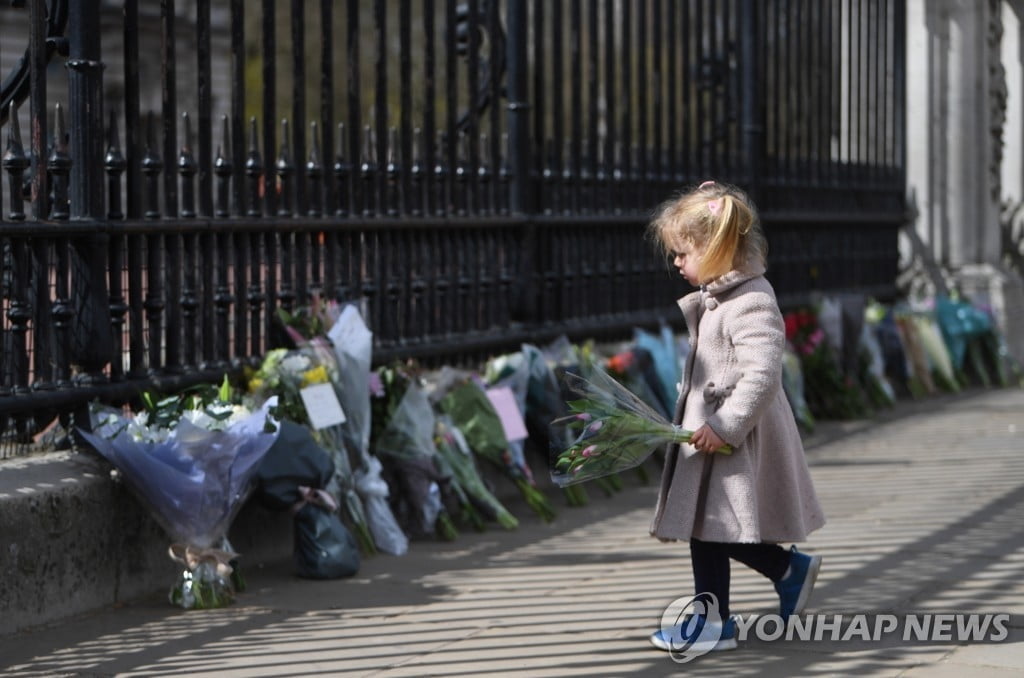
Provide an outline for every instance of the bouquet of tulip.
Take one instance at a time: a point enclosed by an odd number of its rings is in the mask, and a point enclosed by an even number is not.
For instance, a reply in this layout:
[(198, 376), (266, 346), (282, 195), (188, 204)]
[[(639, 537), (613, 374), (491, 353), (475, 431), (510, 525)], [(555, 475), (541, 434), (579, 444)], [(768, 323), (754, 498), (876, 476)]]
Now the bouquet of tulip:
[[(568, 413), (554, 373), (539, 348), (529, 344), (523, 344), (520, 351), (495, 357), (487, 362), (484, 378), (488, 386), (508, 386), (515, 395), (518, 406), (523, 413), (530, 440), (546, 458), (559, 453), (573, 439), (565, 426), (555, 426), (552, 422)], [(562, 488), (567, 502), (571, 506), (583, 506), (589, 504), (589, 498), (582, 485)], [(508, 441), (514, 458), (524, 458), (524, 441)]]
[[(493, 494), (480, 475), (468, 444), (462, 434), (447, 415), (440, 415), (436, 417), (435, 442), (437, 450), (460, 490), (460, 496), (466, 498), (462, 503), (463, 520), (479, 527), (483, 527), (482, 520), (477, 526), (476, 521), (481, 512), (506, 529), (515, 529), (518, 525), (518, 521)], [(481, 511), (475, 511), (477, 506)]]
[(531, 509), (546, 523), (554, 519), (555, 512), (548, 499), (536, 486), (530, 469), (522, 455), (516, 456), (517, 450), (509, 445), (501, 420), (482, 385), (468, 374), (447, 370), (431, 396), (439, 413), (447, 415), (462, 434), (473, 452), (491, 463), (515, 485)]
[(130, 416), (121, 410), (95, 404), (90, 407), (92, 431), (79, 431), (98, 453), (114, 465), (116, 472), (173, 540), (168, 554), (184, 567), (169, 595), (170, 602), (187, 609), (220, 607), (231, 603), (234, 592), (241, 589), (241, 580), (234, 564), (238, 554), (232, 553), (225, 537), (231, 522), (250, 491), (257, 466), (277, 438), (277, 426), (268, 415), (274, 400), (255, 412), (236, 404), (226, 380), (219, 390), (211, 385), (189, 390), (185, 394), (159, 399), (145, 392), (142, 397), (146, 409)]
[[(638, 467), (657, 449), (667, 444), (688, 443), (694, 433), (673, 425), (642, 400), (605, 372), (599, 369), (592, 372), (589, 379), (570, 373), (562, 375), (567, 387), (581, 398), (567, 402), (571, 414), (561, 420), (579, 433), (572, 444), (558, 456), (551, 471), (552, 482), (561, 487)], [(732, 448), (726, 444), (715, 453), (731, 454)]]

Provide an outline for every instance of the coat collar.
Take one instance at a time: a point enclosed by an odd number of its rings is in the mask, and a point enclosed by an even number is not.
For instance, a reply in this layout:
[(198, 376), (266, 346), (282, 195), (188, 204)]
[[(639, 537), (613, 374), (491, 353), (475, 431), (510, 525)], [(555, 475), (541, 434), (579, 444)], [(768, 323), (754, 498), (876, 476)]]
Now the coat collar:
[(720, 303), (718, 298), (743, 283), (764, 274), (765, 270), (764, 266), (758, 262), (743, 269), (734, 269), (702, 286), (700, 290), (691, 293), (678, 300), (678, 304), (683, 314), (689, 329), (692, 333), (697, 324), (698, 310), (703, 305), (712, 311)]

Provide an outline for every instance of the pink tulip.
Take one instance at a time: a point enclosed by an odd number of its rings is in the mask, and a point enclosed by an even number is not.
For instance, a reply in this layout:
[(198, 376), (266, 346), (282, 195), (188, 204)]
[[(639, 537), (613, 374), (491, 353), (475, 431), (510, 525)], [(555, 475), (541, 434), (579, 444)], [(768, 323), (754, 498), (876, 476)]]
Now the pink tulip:
[(586, 448), (581, 453), (583, 457), (589, 457), (594, 456), (597, 450), (596, 445), (591, 445)]
[(593, 433), (598, 431), (602, 428), (604, 421), (598, 420), (591, 424), (588, 428), (589, 431)]
[(580, 413), (576, 415), (577, 420), (588, 421), (592, 418), (592, 415), (588, 413)]

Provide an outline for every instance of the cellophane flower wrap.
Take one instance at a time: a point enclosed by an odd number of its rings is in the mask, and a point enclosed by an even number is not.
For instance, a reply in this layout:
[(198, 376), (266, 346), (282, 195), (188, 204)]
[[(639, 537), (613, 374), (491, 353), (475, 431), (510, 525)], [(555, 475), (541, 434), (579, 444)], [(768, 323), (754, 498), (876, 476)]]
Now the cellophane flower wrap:
[(493, 520), (506, 529), (515, 529), (519, 522), (493, 494), (480, 474), (469, 446), (462, 434), (447, 415), (442, 415), (436, 417), (435, 442), (438, 451), (469, 504), (464, 521), (472, 523), (474, 519), (473, 509), (479, 507), (479, 513)]
[(355, 304), (321, 304), (321, 313), (328, 328), (327, 336), (331, 343), (339, 365), (340, 401), (348, 419), (343, 427), (347, 443), (359, 459), (353, 468), (355, 488), (362, 500), (373, 541), (379, 550), (392, 555), (402, 555), (408, 551), (408, 539), (398, 524), (388, 503), (389, 489), (382, 476), (382, 462), (370, 454), (371, 420), (372, 415), (370, 384), (372, 357), (372, 334)]
[[(553, 456), (557, 456), (573, 438), (566, 427), (554, 424), (555, 420), (565, 416), (567, 409), (553, 370), (538, 347), (524, 343), (519, 352), (502, 355), (490, 360), (486, 365), (485, 380), (489, 386), (506, 386), (512, 389), (531, 435), (529, 439), (550, 464)], [(580, 485), (562, 488), (569, 506), (583, 506), (589, 504), (589, 498), (584, 488)], [(515, 459), (517, 449), (519, 458), (526, 458), (523, 450), (525, 441), (508, 441)]]
[(253, 486), (253, 478), (259, 463), (276, 439), (277, 428), (267, 414), (274, 403), (273, 399), (256, 411), (220, 399), (212, 402), (190, 401), (196, 407), (174, 405), (171, 398), (159, 401), (152, 410), (128, 416), (121, 410), (95, 404), (91, 406), (92, 431), (79, 431), (85, 440), (115, 467), (120, 477), (172, 539), (169, 555), (184, 566), (168, 597), (172, 603), (187, 609), (222, 607), (232, 602), (238, 580), (231, 563), (238, 557), (226, 545), (226, 533)]
[(516, 457), (506, 437), (501, 420), (482, 385), (471, 375), (448, 369), (441, 379), (431, 396), (439, 413), (447, 414), (462, 434), (473, 452), (493, 465), (515, 485), (530, 507), (542, 520), (549, 522), (555, 518), (555, 512), (546, 496), (536, 487), (530, 468), (522, 457)]
[[(668, 444), (689, 443), (693, 433), (673, 425), (651, 407), (604, 371), (595, 368), (586, 379), (570, 372), (562, 375), (568, 389), (581, 397), (566, 404), (572, 413), (562, 420), (577, 431), (577, 437), (569, 447), (558, 456), (551, 471), (552, 480), (556, 485), (565, 486), (598, 478), (637, 467), (647, 460), (654, 451)], [(730, 454), (733, 450), (727, 444), (714, 453)]]
[(400, 366), (382, 367), (378, 372), (381, 378), (381, 389), (371, 402), (373, 408), (371, 442), (372, 449), (382, 460), (394, 483), (391, 488), (398, 490), (393, 500), (399, 509), (397, 513), (409, 532), (425, 534), (433, 533), (444, 540), (454, 540), (459, 534), (444, 505), (459, 502), (450, 498), (452, 479), (435, 446), (435, 415), (427, 396), (417, 378)]
[(310, 428), (315, 441), (330, 455), (335, 467), (335, 473), (326, 489), (337, 501), (341, 509), (341, 515), (352, 530), (363, 553), (372, 554), (376, 551), (362, 502), (355, 488), (355, 479), (351, 457), (359, 452), (350, 450), (343, 422), (316, 428), (310, 418), (302, 394), (305, 388), (329, 383), (340, 404), (342, 390), (339, 365), (333, 348), (325, 336), (315, 336), (307, 340), (297, 337), (301, 344), (297, 349), (276, 349), (267, 353), (258, 371), (249, 378), (249, 389), (255, 398), (260, 399), (276, 395), (279, 401), (275, 414)]

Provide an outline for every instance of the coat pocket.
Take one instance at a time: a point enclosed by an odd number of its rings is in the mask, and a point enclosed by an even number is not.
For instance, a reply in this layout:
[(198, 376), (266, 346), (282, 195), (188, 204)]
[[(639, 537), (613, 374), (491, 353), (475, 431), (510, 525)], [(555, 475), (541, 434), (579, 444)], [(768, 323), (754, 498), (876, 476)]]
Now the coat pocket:
[(709, 381), (704, 385), (702, 393), (705, 402), (712, 412), (717, 411), (733, 391), (742, 374), (737, 375), (728, 375), (723, 379), (716, 381)]

